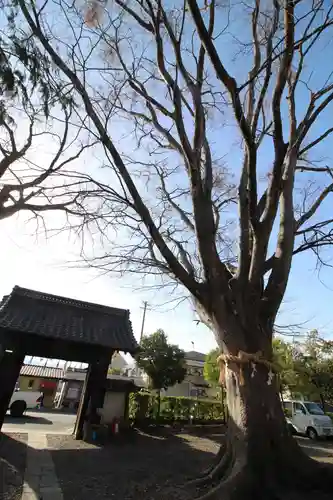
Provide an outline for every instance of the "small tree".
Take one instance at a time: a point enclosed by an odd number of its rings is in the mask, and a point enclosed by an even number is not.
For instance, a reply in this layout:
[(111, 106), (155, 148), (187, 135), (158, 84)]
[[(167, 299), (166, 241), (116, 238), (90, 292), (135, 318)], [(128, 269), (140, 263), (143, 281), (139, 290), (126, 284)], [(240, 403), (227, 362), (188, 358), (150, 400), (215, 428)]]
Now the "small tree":
[(281, 370), (279, 376), (281, 394), (284, 389), (288, 389), (294, 398), (301, 395), (309, 399), (320, 400), (324, 410), (326, 402), (333, 401), (333, 354), (332, 341), (328, 341), (321, 339), (317, 331), (313, 330), (307, 336), (304, 342), (300, 342), (293, 344), (276, 338), (273, 342), (274, 360), (279, 365)]
[(217, 361), (217, 359), (220, 353), (218, 348), (217, 348), (210, 351), (206, 356), (204, 367), (204, 377), (206, 381), (210, 383), (214, 387), (220, 387), (221, 394), (221, 398), (222, 410), (224, 418), (225, 420), (224, 398), (225, 394), (224, 393), (224, 389), (222, 384), (220, 384), (220, 370)]
[(322, 339), (317, 330), (312, 330), (307, 336), (306, 340), (303, 344), (299, 344), (294, 361), (295, 371), (297, 372), (299, 380), (298, 388), (300, 393), (311, 399), (320, 399), (323, 409), (325, 410), (326, 401), (333, 401), (333, 342)]
[(160, 413), (160, 393), (161, 389), (165, 389), (183, 381), (186, 373), (184, 353), (178, 346), (168, 343), (166, 333), (160, 329), (151, 335), (143, 337), (140, 350), (136, 357), (137, 362), (139, 367), (145, 371), (149, 377), (151, 388), (158, 391), (158, 417)]
[(295, 350), (292, 344), (284, 341), (279, 338), (273, 338), (273, 358), (276, 364), (280, 367), (279, 378), (279, 388), (281, 396), (284, 390), (288, 389), (292, 392), (295, 392), (295, 389), (298, 383), (298, 375), (295, 369), (295, 356), (294, 358)]
[(212, 385), (215, 386), (219, 385), (219, 383), (220, 371), (218, 366), (217, 359), (219, 355), (219, 349), (217, 348), (215, 349), (210, 351), (206, 356), (204, 367), (204, 379)]

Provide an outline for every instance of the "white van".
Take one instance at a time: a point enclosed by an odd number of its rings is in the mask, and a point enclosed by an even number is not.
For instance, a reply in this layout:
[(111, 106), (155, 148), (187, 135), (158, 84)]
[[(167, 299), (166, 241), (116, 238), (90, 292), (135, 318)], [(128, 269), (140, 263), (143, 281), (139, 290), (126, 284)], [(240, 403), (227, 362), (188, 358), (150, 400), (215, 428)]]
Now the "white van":
[(325, 414), (322, 409), (317, 403), (313, 402), (290, 400), (285, 400), (283, 403), (284, 409), (287, 410), (287, 423), (292, 426), (293, 430), (297, 433), (306, 435), (311, 439), (316, 439), (319, 437), (326, 437), (333, 436), (333, 423), (330, 417)]
[(37, 408), (40, 402), (41, 396), (41, 392), (33, 391), (20, 391), (19, 389), (15, 389), (12, 396), (9, 404), (9, 408), (11, 416), (16, 417), (22, 417), (24, 413), (27, 409), (32, 409)]

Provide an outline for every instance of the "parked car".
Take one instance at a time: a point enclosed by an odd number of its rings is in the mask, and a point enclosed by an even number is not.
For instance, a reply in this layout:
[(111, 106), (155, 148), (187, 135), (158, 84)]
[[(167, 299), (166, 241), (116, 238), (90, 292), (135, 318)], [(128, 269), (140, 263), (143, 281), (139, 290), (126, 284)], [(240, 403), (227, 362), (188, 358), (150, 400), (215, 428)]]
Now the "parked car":
[(41, 400), (41, 392), (35, 391), (20, 391), (19, 389), (15, 389), (9, 404), (9, 409), (11, 416), (16, 417), (21, 417), (27, 409), (32, 409), (37, 408)]
[(333, 436), (333, 423), (330, 417), (323, 412), (322, 408), (316, 403), (307, 401), (285, 400), (283, 404), (286, 414), (287, 421), (292, 431), (296, 433), (306, 435), (311, 439), (317, 439), (320, 437), (328, 437)]

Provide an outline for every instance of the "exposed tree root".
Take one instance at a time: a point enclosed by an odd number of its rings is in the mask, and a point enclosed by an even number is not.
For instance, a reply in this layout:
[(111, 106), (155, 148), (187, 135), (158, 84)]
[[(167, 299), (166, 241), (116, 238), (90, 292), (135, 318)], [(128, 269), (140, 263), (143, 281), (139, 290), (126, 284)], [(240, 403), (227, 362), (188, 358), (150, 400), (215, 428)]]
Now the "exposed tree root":
[(250, 373), (245, 373), (249, 379), (241, 383), (230, 369), (227, 384), (229, 419), (226, 434), (221, 448), (211, 468), (201, 477), (186, 485), (187, 498), (205, 500), (326, 500), (333, 498), (333, 468), (315, 461), (305, 454), (294, 438), (288, 432), (280, 400), (275, 388), (268, 384), (266, 371), (257, 366), (255, 384)]
[(213, 462), (210, 467), (209, 467), (202, 473), (201, 477), (208, 475), (212, 472), (212, 471), (219, 463), (224, 456), (226, 452), (228, 444), (227, 445), (227, 441), (225, 441), (220, 445), (219, 450)]
[(278, 453), (267, 456), (258, 467), (258, 460), (249, 460), (246, 454), (241, 451), (236, 452), (234, 447), (230, 444), (222, 446), (217, 456), (219, 463), (214, 462), (213, 466), (207, 471), (205, 475), (187, 484), (190, 490), (194, 492), (193, 497), (199, 500), (302, 500), (306, 499), (327, 500), (332, 498), (333, 484), (333, 466), (319, 463), (305, 455), (296, 444), (295, 448), (292, 446), (289, 454), (282, 455)]
[[(239, 495), (241, 491), (247, 492), (248, 478), (246, 471), (246, 466), (242, 460), (237, 460), (233, 465), (227, 476), (222, 480), (214, 487), (201, 496), (200, 495), (200, 500), (230, 500), (237, 491)], [(245, 500), (248, 500), (247, 496)]]
[(208, 484), (211, 484), (215, 481), (223, 477), (228, 475), (228, 470), (233, 467), (233, 457), (232, 448), (229, 444), (225, 447), (221, 447), (218, 453), (218, 460), (214, 461), (213, 466), (209, 469), (203, 475), (198, 478), (191, 481), (188, 484), (189, 487), (202, 487)]

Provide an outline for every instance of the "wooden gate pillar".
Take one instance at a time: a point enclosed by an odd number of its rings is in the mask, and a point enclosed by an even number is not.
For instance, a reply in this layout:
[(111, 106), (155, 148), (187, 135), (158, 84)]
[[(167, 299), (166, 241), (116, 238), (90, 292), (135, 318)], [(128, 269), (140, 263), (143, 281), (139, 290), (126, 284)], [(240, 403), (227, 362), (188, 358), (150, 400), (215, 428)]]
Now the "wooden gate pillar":
[(91, 395), (89, 409), (91, 413), (95, 414), (98, 408), (103, 408), (104, 404), (106, 388), (106, 384), (107, 376), (110, 360), (108, 359), (104, 359), (94, 366), (95, 371), (94, 375)]
[(105, 384), (107, 377), (108, 368), (110, 363), (111, 355), (106, 358), (101, 359), (96, 362), (90, 364), (88, 370), (82, 392), (73, 434), (76, 439), (82, 439), (83, 435), (83, 427), (87, 414), (95, 414), (97, 409), (103, 407), (105, 394)]
[(15, 385), (20, 373), (20, 371), (24, 361), (24, 355), (16, 352), (9, 352), (3, 351), (0, 360), (0, 432), (2, 427), (4, 420), (13, 392), (15, 388)]

